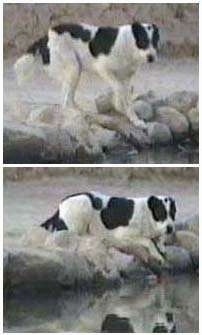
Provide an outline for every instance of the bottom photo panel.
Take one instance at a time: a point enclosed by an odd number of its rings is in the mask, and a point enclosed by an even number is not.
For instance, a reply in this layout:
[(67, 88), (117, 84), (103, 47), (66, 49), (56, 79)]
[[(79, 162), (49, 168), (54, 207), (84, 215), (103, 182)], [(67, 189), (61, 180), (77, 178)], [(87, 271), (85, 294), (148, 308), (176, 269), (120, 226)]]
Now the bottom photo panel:
[(4, 172), (4, 288), (4, 332), (51, 332), (120, 333), (124, 332), (151, 333), (160, 332), (195, 333), (199, 331), (199, 203), (198, 168), (190, 167), (69, 167), (36, 167), (32, 168), (18, 167), (5, 167)]

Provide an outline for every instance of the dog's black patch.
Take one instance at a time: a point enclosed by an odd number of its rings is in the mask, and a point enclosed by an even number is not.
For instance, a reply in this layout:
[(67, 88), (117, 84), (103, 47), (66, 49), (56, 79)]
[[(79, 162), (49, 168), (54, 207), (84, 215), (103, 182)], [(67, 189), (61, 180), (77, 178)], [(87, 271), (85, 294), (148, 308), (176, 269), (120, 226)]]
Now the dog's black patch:
[(57, 231), (64, 230), (68, 230), (67, 226), (66, 225), (63, 220), (59, 218), (59, 209), (53, 216), (40, 225), (42, 227), (52, 232)]
[(118, 34), (118, 28), (106, 27), (100, 27), (97, 32), (95, 36), (91, 41), (89, 44), (89, 49), (91, 53), (94, 57), (96, 57), (100, 54), (106, 54), (106, 55), (110, 53), (111, 49), (114, 44)]
[(152, 196), (148, 199), (148, 206), (152, 213), (152, 215), (155, 221), (162, 221), (162, 222), (166, 220), (167, 218), (167, 212), (162, 200), (157, 198), (158, 197)]
[(149, 39), (147, 33), (144, 28), (140, 23), (136, 22), (132, 24), (132, 32), (134, 36), (136, 43), (137, 47), (140, 49), (144, 49), (144, 50), (148, 48), (149, 46)]
[(168, 330), (166, 326), (162, 324), (157, 324), (159, 323), (155, 324), (154, 329), (153, 327), (152, 333), (168, 333)]
[(27, 49), (27, 53), (32, 53), (30, 54), (36, 55), (37, 52), (41, 55), (42, 59), (44, 65), (48, 65), (50, 62), (50, 52), (48, 46), (47, 47), (48, 41), (48, 36), (45, 36), (41, 38), (34, 43)]
[(175, 220), (176, 212), (176, 206), (175, 201), (171, 198), (169, 198), (170, 202), (169, 215), (172, 219), (174, 221)]
[(71, 38), (80, 39), (84, 42), (89, 42), (91, 39), (91, 33), (88, 29), (84, 29), (82, 26), (83, 25), (73, 24), (61, 24), (52, 28), (52, 30), (56, 31), (59, 34), (63, 34), (67, 32), (73, 37)]
[(129, 199), (123, 198), (112, 197), (109, 201), (107, 207), (102, 210), (100, 216), (101, 214), (101, 219), (103, 223), (107, 229), (112, 229), (116, 228), (120, 226), (127, 226), (133, 214), (134, 208), (134, 201)]
[(120, 317), (115, 314), (107, 314), (105, 318), (102, 323), (101, 330), (101, 332), (114, 333), (133, 333), (134, 331), (132, 326), (130, 323), (130, 319), (126, 317)]
[(154, 24), (153, 25), (153, 30), (154, 28), (152, 38), (152, 44), (155, 49), (159, 48), (158, 47), (158, 43), (160, 39), (159, 31), (158, 27)]
[(69, 199), (67, 198), (75, 197), (81, 195), (85, 195), (89, 197), (91, 201), (92, 205), (93, 208), (97, 210), (98, 210), (102, 209), (103, 203), (102, 204), (102, 199), (101, 199), (98, 197), (96, 197), (92, 194), (88, 192), (83, 192), (85, 193), (80, 192), (82, 193), (76, 193), (68, 196), (61, 200), (63, 201)]
[(173, 313), (171, 312), (166, 312), (166, 318), (168, 322), (173, 322)]

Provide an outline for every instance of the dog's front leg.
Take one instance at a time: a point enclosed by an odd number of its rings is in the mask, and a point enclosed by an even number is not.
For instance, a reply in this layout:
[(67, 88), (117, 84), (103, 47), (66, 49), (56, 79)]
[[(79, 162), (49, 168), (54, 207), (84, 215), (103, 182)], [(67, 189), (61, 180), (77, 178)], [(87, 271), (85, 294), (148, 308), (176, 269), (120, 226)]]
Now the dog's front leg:
[(160, 252), (159, 251), (159, 250), (153, 242), (153, 241), (147, 238), (142, 238), (138, 240), (139, 243), (146, 248), (151, 256), (152, 257), (158, 261), (161, 265), (163, 265), (165, 261), (164, 255)]
[(124, 84), (121, 83), (117, 78), (114, 73), (105, 66), (105, 63), (98, 62), (94, 64), (94, 68), (99, 75), (105, 82), (109, 84), (113, 91), (113, 104), (116, 111), (126, 116), (133, 125), (138, 128), (145, 130), (147, 127), (144, 121), (139, 119), (136, 114), (133, 107), (132, 103), (129, 103), (127, 95), (127, 90)]
[(139, 247), (141, 247), (147, 251), (148, 255), (162, 265), (164, 264), (165, 260), (165, 259), (151, 239), (139, 236), (130, 228), (120, 227), (115, 230), (115, 231), (111, 237), (111, 244), (127, 253), (132, 254), (136, 254), (137, 251)]
[(162, 236), (157, 239), (159, 240), (152, 239), (154, 240), (152, 240), (156, 248), (161, 255), (165, 258), (166, 256), (166, 251), (165, 244), (166, 238), (163, 234)]
[(126, 88), (125, 89), (127, 93), (126, 97), (127, 101), (127, 107), (125, 112), (128, 118), (132, 123), (135, 127), (145, 130), (147, 127), (146, 123), (138, 117), (135, 111), (134, 102), (137, 97), (134, 92), (134, 88), (131, 83), (134, 81), (134, 73), (129, 80), (125, 85)]
[(104, 65), (106, 64), (101, 62), (97, 62), (94, 64), (94, 68), (99, 76), (110, 86), (113, 91), (113, 103), (115, 110), (121, 113), (125, 113), (124, 112), (127, 108), (127, 99), (125, 93), (124, 85), (120, 82), (113, 72)]

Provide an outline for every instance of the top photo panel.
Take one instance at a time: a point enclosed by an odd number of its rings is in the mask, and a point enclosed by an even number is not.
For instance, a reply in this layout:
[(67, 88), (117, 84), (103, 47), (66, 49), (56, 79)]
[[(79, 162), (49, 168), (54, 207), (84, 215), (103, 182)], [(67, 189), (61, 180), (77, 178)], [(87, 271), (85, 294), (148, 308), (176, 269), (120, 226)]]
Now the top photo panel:
[(199, 66), (198, 62), (199, 48), (199, 4), (126, 4), (117, 3), (77, 4), (58, 4), (50, 3), (42, 4), (18, 3), (4, 4), (3, 42), (4, 50), (4, 164), (57, 164), (87, 164), (197, 164), (199, 152), (199, 107), (198, 103), (199, 87)]

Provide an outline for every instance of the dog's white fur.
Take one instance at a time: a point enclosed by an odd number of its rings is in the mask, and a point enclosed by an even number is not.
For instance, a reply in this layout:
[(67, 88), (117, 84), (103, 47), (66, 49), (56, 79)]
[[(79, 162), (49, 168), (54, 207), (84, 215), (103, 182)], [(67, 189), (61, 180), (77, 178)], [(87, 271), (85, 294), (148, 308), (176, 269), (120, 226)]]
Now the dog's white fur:
[[(52, 78), (60, 82), (62, 89), (62, 108), (81, 109), (75, 101), (75, 94), (77, 89), (81, 74), (85, 70), (94, 70), (112, 89), (114, 93), (113, 99), (116, 110), (127, 115), (130, 120), (136, 126), (142, 128), (146, 127), (145, 123), (139, 119), (132, 108), (131, 103), (130, 84), (135, 73), (140, 64), (147, 61), (147, 57), (151, 54), (155, 61), (157, 54), (156, 50), (151, 42), (147, 50), (139, 49), (135, 43), (134, 37), (131, 30), (131, 25), (119, 26), (118, 35), (112, 48), (109, 54), (106, 55), (102, 54), (95, 58), (91, 54), (87, 44), (78, 39), (73, 39), (69, 33), (59, 34), (54, 30), (50, 29), (48, 35), (48, 45), (50, 52), (50, 64), (43, 67)], [(34, 69), (38, 64), (37, 58), (31, 54), (26, 54), (15, 62), (15, 69), (18, 75), (19, 81), (24, 81), (27, 77), (28, 73), (32, 73)], [(91, 33), (91, 37), (95, 35), (99, 27), (83, 24), (82, 27), (89, 29)], [(151, 39), (152, 29), (150, 24), (142, 24), (146, 32), (149, 39)], [(127, 84), (127, 89), (124, 84), (124, 80)]]

